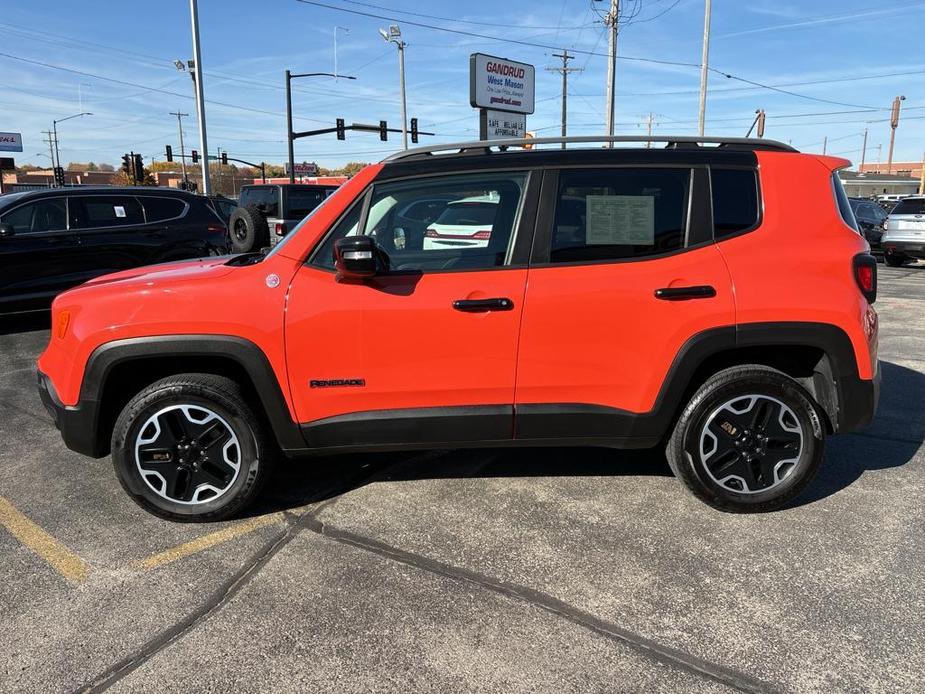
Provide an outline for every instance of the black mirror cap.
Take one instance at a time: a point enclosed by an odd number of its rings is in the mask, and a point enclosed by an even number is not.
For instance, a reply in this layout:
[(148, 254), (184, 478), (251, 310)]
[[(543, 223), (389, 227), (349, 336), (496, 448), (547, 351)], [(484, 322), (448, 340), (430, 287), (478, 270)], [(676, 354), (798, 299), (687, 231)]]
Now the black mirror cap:
[(368, 236), (354, 236), (338, 239), (334, 244), (334, 258), (337, 281), (352, 280), (362, 280), (375, 276), (377, 269), (377, 257), (379, 253), (375, 240)]
[(15, 231), (13, 225), (6, 223), (0, 223), (0, 238), (5, 238), (10, 237), (15, 235)]

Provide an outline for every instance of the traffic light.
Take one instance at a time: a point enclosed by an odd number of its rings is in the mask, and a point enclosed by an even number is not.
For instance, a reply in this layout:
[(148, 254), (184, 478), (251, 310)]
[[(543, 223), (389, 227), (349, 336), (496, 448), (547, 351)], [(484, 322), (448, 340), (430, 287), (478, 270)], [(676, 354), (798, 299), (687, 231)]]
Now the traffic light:
[(191, 160), (194, 164), (199, 162), (199, 154), (197, 150), (192, 150), (191, 153)]
[(227, 165), (228, 163), (228, 159), (227, 152), (223, 151), (221, 153), (221, 164), (223, 165)]
[(345, 140), (345, 122), (343, 118), (336, 118), (336, 136), (338, 140)]
[(169, 162), (173, 162), (173, 155), (172, 148), (169, 144), (167, 145), (166, 146), (166, 161)]
[(387, 121), (383, 120), (379, 120), (379, 132), (380, 140), (387, 141), (388, 135)]
[(138, 183), (142, 183), (144, 180), (144, 172), (143, 159), (142, 155), (138, 154), (134, 154), (134, 180)]
[(410, 125), (411, 139), (412, 143), (418, 143), (418, 118), (410, 118)]
[(65, 183), (64, 170), (62, 167), (54, 167), (54, 180), (57, 187), (63, 187)]
[(124, 154), (122, 157), (122, 165), (121, 169), (127, 176), (132, 177), (132, 162), (130, 154)]

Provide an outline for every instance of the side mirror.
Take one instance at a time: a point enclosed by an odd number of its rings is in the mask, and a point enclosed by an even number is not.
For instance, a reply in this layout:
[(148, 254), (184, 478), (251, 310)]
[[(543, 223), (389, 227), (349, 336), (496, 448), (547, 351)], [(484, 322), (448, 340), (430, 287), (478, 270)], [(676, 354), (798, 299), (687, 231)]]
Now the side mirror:
[(0, 238), (6, 238), (11, 237), (15, 235), (15, 231), (13, 225), (6, 223), (0, 223)]
[(377, 269), (377, 257), (380, 253), (375, 240), (368, 236), (352, 236), (339, 239), (334, 244), (334, 254), (336, 277), (338, 281), (351, 280), (362, 280), (375, 276)]

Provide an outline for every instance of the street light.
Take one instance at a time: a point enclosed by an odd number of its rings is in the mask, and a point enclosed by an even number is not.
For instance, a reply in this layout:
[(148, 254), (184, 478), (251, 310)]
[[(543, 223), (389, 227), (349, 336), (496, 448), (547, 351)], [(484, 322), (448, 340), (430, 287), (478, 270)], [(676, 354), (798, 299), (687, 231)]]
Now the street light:
[(345, 75), (339, 75), (335, 73), (319, 72), (292, 74), (288, 68), (285, 72), (286, 88), (287, 120), (287, 137), (288, 149), (289, 175), (290, 183), (295, 183), (294, 166), (294, 149), (293, 145), (294, 139), (291, 91), (291, 80), (298, 78), (323, 76), (336, 78), (341, 77), (345, 79), (355, 80), (357, 77)]
[(346, 33), (350, 32), (349, 28), (337, 25), (334, 29), (334, 68), (335, 80), (337, 79), (338, 69), (337, 37), (337, 32), (342, 31)]
[(400, 25), (394, 24), (389, 26), (388, 30), (380, 28), (379, 33), (386, 42), (395, 43), (398, 49), (399, 57), (401, 103), (402, 131), (403, 139), (403, 149), (408, 149), (406, 106), (406, 97), (404, 67), (404, 49), (406, 45), (401, 38)]
[(53, 134), (55, 153), (55, 157), (52, 164), (60, 169), (60, 159), (58, 146), (57, 123), (66, 121), (74, 118), (93, 115), (91, 112), (82, 112), (62, 119), (53, 120)]

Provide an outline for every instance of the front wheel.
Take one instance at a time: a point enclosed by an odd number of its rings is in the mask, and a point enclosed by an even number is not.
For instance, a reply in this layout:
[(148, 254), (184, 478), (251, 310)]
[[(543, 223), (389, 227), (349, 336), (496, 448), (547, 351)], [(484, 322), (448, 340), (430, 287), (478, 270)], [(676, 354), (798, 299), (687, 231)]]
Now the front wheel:
[(811, 483), (822, 460), (824, 447), (824, 428), (816, 408), (809, 395), (798, 383), (782, 372), (759, 365), (731, 367), (716, 374), (700, 387), (681, 414), (666, 449), (667, 458), (676, 476), (699, 498), (714, 508), (730, 512), (764, 512), (780, 508), (800, 494)]
[(112, 440), (112, 460), (119, 481), (132, 499), (147, 511), (167, 519), (181, 521), (208, 521), (224, 519), (238, 512), (254, 499), (268, 475), (273, 462), (273, 449), (261, 423), (247, 405), (238, 385), (230, 379), (208, 374), (183, 374), (159, 380), (138, 393), (124, 408), (115, 425)]

